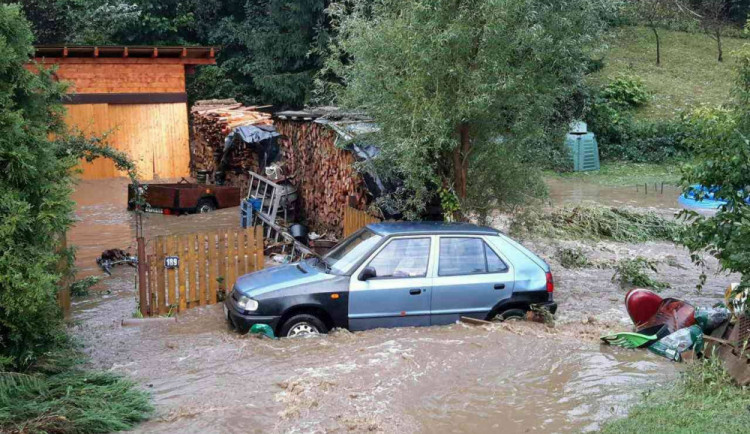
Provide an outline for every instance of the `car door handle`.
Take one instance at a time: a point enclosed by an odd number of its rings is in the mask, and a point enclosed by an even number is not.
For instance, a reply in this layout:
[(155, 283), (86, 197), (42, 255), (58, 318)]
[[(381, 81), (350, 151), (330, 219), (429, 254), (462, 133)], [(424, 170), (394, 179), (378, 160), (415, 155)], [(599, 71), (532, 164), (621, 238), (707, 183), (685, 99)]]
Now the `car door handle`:
[(410, 295), (417, 295), (421, 294), (422, 290), (420, 289), (412, 289), (409, 291)]
[(494, 287), (495, 290), (498, 290), (505, 289), (505, 284), (495, 284)]

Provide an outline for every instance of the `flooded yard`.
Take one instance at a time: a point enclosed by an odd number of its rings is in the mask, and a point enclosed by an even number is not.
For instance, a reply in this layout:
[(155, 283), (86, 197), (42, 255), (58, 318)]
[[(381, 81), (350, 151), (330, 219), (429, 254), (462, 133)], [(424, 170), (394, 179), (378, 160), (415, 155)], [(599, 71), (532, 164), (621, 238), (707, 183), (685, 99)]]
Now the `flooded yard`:
[[(227, 328), (219, 305), (196, 308), (179, 315), (176, 323), (139, 327), (121, 327), (120, 322), (135, 312), (135, 268), (116, 268), (112, 277), (103, 280), (95, 295), (75, 300), (72, 333), (82, 339), (95, 367), (126, 374), (152, 393), (157, 415), (137, 429), (142, 432), (313, 432), (364, 431), (387, 432), (457, 432), (499, 430), (503, 432), (559, 432), (596, 430), (602, 422), (624, 414), (643, 392), (674, 379), (678, 366), (650, 353), (599, 346), (598, 336), (611, 329), (627, 330), (629, 320), (622, 305), (625, 291), (611, 281), (612, 269), (564, 269), (553, 257), (560, 242), (525, 243), (550, 262), (556, 279), (555, 297), (560, 305), (555, 329), (536, 323), (515, 322), (483, 326), (453, 325), (441, 327), (383, 329), (352, 333), (342, 330), (324, 336), (274, 340), (239, 335)], [(134, 235), (129, 214), (125, 210), (125, 180), (82, 181), (75, 195), (80, 220), (69, 236), (70, 244), (79, 246), (77, 264), (81, 275), (100, 273), (94, 261), (104, 248), (128, 248)], [(662, 277), (673, 285), (665, 294), (682, 296), (698, 304), (713, 304), (731, 278), (712, 275), (702, 296), (692, 295), (700, 271), (691, 265), (686, 251), (670, 243), (596, 243), (582, 245), (592, 257), (614, 259), (630, 255), (672, 258)], [(176, 216), (149, 215), (145, 223), (146, 236), (235, 227), (239, 223), (236, 207), (202, 215)], [(578, 194), (590, 198), (591, 194), (551, 185), (554, 203), (571, 203)], [(643, 207), (677, 208), (676, 195), (666, 194)], [(599, 200), (613, 206), (619, 200), (606, 193)]]

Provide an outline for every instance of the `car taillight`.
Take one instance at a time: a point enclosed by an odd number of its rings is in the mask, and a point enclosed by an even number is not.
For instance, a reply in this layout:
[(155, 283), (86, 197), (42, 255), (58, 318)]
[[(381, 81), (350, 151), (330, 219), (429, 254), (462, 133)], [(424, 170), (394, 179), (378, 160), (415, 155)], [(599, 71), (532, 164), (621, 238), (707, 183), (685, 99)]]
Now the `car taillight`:
[(546, 272), (546, 288), (548, 293), (553, 293), (554, 291), (554, 283), (552, 274), (550, 271)]

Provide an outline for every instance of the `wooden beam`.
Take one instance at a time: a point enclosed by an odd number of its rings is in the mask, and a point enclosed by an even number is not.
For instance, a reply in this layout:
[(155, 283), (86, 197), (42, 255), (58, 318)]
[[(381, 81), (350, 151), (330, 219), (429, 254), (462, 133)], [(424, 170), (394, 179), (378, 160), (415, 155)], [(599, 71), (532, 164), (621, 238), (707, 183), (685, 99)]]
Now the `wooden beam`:
[(67, 95), (63, 98), (63, 103), (67, 105), (84, 104), (156, 104), (187, 103), (187, 94), (183, 92), (175, 93), (83, 93)]
[(127, 58), (129, 55), (129, 51), (128, 47), (124, 47), (123, 53), (122, 56), (123, 58)]
[(55, 57), (38, 57), (34, 59), (37, 63), (50, 65), (57, 64), (171, 64), (194, 65), (211, 65), (216, 64), (216, 58), (189, 58), (173, 57), (175, 58), (165, 57), (154, 58), (146, 57), (129, 57), (125, 58), (109, 57), (87, 58), (81, 57), (67, 57), (63, 58)]
[(69, 48), (65, 47), (63, 49), (63, 58), (67, 58), (68, 56), (68, 49)]
[(98, 47), (94, 47), (93, 57), (99, 57), (99, 49)]
[(185, 58), (186, 56), (187, 58), (187, 48), (184, 47), (182, 48), (181, 57)]
[(153, 58), (157, 58), (159, 53), (158, 48), (159, 47), (154, 47), (153, 50), (153, 52), (151, 56)]

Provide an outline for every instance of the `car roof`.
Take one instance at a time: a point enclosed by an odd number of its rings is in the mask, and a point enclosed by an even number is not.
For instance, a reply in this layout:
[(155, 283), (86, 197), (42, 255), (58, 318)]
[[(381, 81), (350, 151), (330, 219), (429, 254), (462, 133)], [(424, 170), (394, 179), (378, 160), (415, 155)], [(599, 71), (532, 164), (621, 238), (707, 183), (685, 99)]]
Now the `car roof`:
[(467, 234), (498, 235), (497, 230), (468, 223), (453, 223), (426, 221), (418, 221), (416, 222), (387, 222), (373, 223), (366, 226), (369, 229), (381, 236), (420, 234)]

